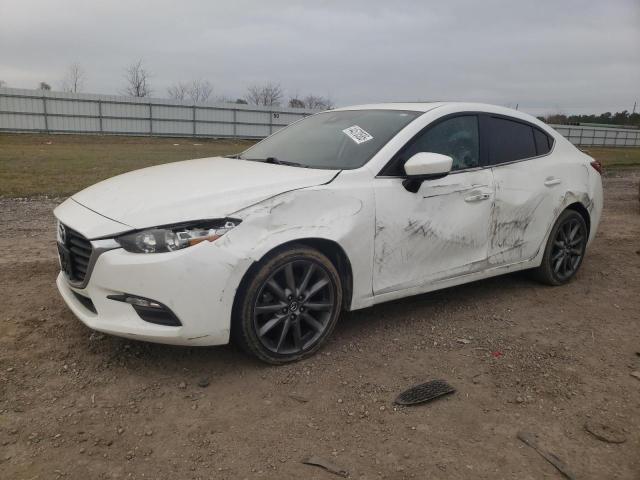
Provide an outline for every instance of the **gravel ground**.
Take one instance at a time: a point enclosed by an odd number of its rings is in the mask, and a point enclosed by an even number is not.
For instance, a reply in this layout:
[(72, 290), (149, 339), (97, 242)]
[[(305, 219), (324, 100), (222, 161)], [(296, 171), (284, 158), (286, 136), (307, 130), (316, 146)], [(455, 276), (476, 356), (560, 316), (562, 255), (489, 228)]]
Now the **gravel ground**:
[[(523, 274), (511, 275), (385, 304), (345, 315), (326, 348), (312, 358), (293, 365), (272, 367), (257, 363), (233, 347), (185, 348), (139, 343), (91, 332), (72, 316), (57, 294), (54, 282), (57, 271), (52, 214), (57, 199), (1, 200), (0, 277), (2, 296), (0, 319), (0, 477), (10, 479), (90, 478), (227, 479), (340, 478), (323, 470), (300, 463), (306, 456), (317, 455), (347, 470), (351, 478), (518, 479), (562, 478), (553, 466), (515, 436), (523, 430), (535, 433), (541, 446), (559, 456), (579, 479), (640, 479), (640, 379), (631, 374), (640, 371), (640, 210), (637, 198), (640, 171), (628, 169), (605, 180), (606, 207), (600, 230), (575, 281), (565, 287), (551, 288), (536, 284)], [(395, 394), (413, 384), (435, 378), (447, 379), (458, 393), (426, 405), (408, 408), (393, 407)], [(624, 443), (605, 443), (586, 431), (585, 424), (605, 426)]]

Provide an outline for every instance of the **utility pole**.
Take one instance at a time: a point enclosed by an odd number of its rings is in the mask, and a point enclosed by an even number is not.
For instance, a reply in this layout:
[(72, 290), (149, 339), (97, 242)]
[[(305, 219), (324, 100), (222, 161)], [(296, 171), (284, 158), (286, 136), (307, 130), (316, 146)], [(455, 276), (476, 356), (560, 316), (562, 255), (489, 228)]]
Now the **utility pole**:
[(637, 99), (634, 103), (633, 110), (632, 109), (632, 114), (635, 114), (637, 105)]

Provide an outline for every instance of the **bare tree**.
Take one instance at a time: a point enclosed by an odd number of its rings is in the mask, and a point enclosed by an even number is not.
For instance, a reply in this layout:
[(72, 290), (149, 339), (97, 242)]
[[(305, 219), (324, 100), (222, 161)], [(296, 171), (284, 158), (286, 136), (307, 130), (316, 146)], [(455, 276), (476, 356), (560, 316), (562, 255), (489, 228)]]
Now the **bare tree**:
[(254, 105), (260, 105), (261, 99), (261, 87), (256, 85), (252, 85), (247, 88), (247, 94), (245, 95), (246, 103)]
[(253, 85), (248, 88), (244, 99), (250, 104), (264, 106), (274, 106), (279, 105), (283, 97), (283, 90), (279, 84), (269, 82), (262, 85)]
[(204, 103), (209, 99), (213, 91), (213, 88), (210, 82), (205, 80), (194, 80), (190, 83), (178, 82), (170, 86), (167, 91), (170, 98), (178, 100), (184, 100), (188, 98), (194, 103)]
[(289, 99), (288, 106), (291, 108), (305, 108), (305, 104), (304, 104), (303, 100), (300, 99), (297, 94), (296, 94)]
[(167, 91), (169, 98), (182, 101), (186, 98), (188, 89), (187, 85), (181, 82), (177, 82), (169, 87)]
[(48, 83), (44, 82), (40, 82), (38, 88), (41, 90), (51, 90), (51, 87)]
[(213, 88), (210, 82), (205, 80), (193, 80), (189, 86), (187, 92), (193, 103), (203, 103), (207, 101), (213, 92)]
[(333, 108), (333, 103), (330, 98), (326, 97), (318, 96), (312, 94), (308, 94), (303, 100), (304, 106), (310, 109), (320, 109), (327, 110)]
[(126, 84), (124, 88), (124, 94), (135, 97), (149, 97), (152, 91), (149, 80), (150, 80), (150, 75), (143, 64), (143, 60), (139, 59), (128, 66), (125, 70), (125, 80)]
[(77, 93), (83, 90), (84, 86), (85, 78), (85, 72), (83, 68), (77, 63), (73, 63), (67, 67), (67, 71), (64, 78), (62, 82), (62, 89), (66, 92)]
[(219, 103), (237, 103), (237, 99), (233, 97), (228, 95), (220, 95), (215, 97), (215, 101)]
[(310, 94), (302, 98), (297, 95), (291, 97), (289, 101), (289, 107), (294, 108), (298, 108), (319, 109), (326, 110), (330, 109), (334, 107), (334, 105), (330, 98)]
[(6, 87), (6, 82), (2, 80), (0, 80), (0, 88)]

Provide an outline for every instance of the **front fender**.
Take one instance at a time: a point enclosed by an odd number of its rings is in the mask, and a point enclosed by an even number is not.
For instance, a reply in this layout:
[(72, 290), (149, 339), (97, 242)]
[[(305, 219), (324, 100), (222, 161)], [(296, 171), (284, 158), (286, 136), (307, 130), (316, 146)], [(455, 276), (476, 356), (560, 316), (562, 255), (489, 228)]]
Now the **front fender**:
[(353, 292), (351, 308), (358, 308), (369, 304), (372, 294), (372, 277), (371, 273), (375, 218), (372, 188), (367, 187), (341, 186), (333, 184), (287, 192), (232, 214), (236, 218), (240, 218), (243, 222), (215, 243), (220, 247), (232, 249), (234, 254), (243, 256), (255, 262), (260, 261), (266, 254), (279, 246), (296, 240), (313, 238), (333, 241), (342, 247), (351, 265), (353, 278)]

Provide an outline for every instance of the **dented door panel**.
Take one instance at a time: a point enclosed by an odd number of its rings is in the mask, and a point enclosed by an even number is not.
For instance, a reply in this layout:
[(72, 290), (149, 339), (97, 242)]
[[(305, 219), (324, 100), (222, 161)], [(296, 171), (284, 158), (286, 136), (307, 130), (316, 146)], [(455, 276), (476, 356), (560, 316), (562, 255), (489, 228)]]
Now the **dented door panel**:
[(567, 195), (567, 190), (576, 192), (584, 189), (588, 182), (588, 172), (583, 164), (575, 161), (560, 161), (553, 155), (492, 167), (495, 186), (495, 201), (491, 217), (491, 235), (488, 262), (490, 266), (503, 265), (529, 260), (536, 257), (544, 248), (547, 236), (555, 220), (570, 199)]
[(494, 193), (492, 173), (490, 169), (480, 169), (472, 171), (457, 172), (440, 179), (423, 182), (417, 193), (408, 192), (402, 185), (402, 178), (375, 178), (376, 227), (375, 231), (373, 276), (374, 294), (386, 293), (481, 270), (485, 265), (488, 252), (489, 234), (489, 220), (492, 208)]

